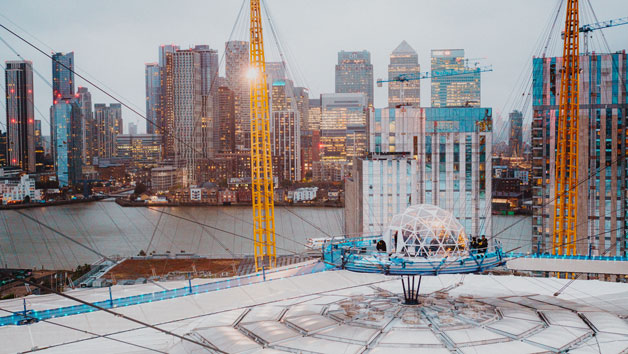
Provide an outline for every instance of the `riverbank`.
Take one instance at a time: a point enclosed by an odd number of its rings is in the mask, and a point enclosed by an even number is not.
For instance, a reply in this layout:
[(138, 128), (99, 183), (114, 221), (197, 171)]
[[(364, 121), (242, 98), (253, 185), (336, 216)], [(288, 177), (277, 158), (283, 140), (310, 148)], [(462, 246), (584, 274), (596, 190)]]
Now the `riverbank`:
[(25, 209), (46, 207), (73, 204), (89, 203), (90, 202), (99, 201), (107, 198), (103, 196), (95, 196), (91, 197), (82, 199), (62, 200), (49, 201), (38, 203), (28, 203), (0, 205), (0, 210), (6, 210)]
[[(226, 204), (220, 204), (205, 202), (197, 202), (193, 201), (183, 202), (162, 202), (164, 203), (156, 202), (132, 201), (126, 198), (116, 198), (114, 202), (123, 207), (193, 207), (206, 206), (217, 207), (240, 206), (248, 207), (252, 206), (251, 202), (233, 202)], [(341, 202), (331, 201), (316, 203), (291, 203), (275, 201), (274, 206), (295, 207), (320, 207), (341, 208), (345, 207)]]

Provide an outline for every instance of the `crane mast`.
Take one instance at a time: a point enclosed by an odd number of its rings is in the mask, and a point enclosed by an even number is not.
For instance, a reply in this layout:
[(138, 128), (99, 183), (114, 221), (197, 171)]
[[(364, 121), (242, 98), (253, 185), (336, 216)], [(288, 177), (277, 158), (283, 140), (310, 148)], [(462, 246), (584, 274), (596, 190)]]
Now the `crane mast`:
[(275, 267), (276, 261), (275, 222), (273, 192), (273, 174), (271, 152), (269, 122), (268, 91), (265, 70), (265, 59), (263, 41), (260, 0), (250, 0), (250, 78), (251, 158), (252, 195), (254, 227), (254, 243), (255, 265), (257, 272), (264, 267)]
[(553, 254), (562, 255), (576, 255), (576, 236), (578, 203), (577, 198), (578, 172), (578, 144), (579, 76), (579, 17), (578, 0), (568, 0), (567, 5), (563, 49), (563, 62), (561, 70), (561, 87), (559, 101), (559, 107), (556, 148), (556, 176), (554, 188), (555, 198), (553, 245)]

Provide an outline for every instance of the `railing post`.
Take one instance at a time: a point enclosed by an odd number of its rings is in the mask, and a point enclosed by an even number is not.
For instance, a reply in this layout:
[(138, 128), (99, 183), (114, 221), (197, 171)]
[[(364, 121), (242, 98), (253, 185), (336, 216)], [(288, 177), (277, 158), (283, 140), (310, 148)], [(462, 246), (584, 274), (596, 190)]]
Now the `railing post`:
[(191, 275), (192, 274), (188, 273), (188, 277), (189, 289), (189, 293), (192, 294), (192, 288), (191, 279)]
[(266, 281), (265, 270), (265, 266), (262, 266), (263, 280), (264, 281)]
[(23, 300), (23, 313), (25, 319), (27, 314), (26, 302), (24, 297)]
[(110, 307), (113, 308), (112, 292), (111, 289), (112, 286), (111, 285), (108, 287), (109, 291), (109, 297)]

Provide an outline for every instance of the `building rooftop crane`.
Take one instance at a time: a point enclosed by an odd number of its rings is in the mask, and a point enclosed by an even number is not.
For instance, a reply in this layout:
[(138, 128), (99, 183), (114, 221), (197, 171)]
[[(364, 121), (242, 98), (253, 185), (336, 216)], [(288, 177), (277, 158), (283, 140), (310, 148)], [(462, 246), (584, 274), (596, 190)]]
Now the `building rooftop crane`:
[[(583, 34), (584, 53), (588, 55), (588, 45), (589, 33), (596, 30), (628, 24), (628, 17), (619, 18), (590, 24), (586, 24), (579, 27), (578, 31)], [(564, 39), (564, 31), (562, 35)]]
[(485, 66), (470, 68), (463, 70), (448, 70), (425, 72), (418, 73), (412, 74), (403, 74), (399, 75), (392, 79), (387, 80), (379, 79), (376, 82), (378, 87), (382, 87), (382, 84), (388, 82), (403, 82), (415, 80), (426, 79), (438, 77), (451, 76), (462, 75), (474, 73), (485, 72), (493, 71), (492, 66), (491, 65)]
[(405, 89), (404, 84), (409, 81), (433, 78), (437, 77), (441, 77), (461, 75), (476, 73), (493, 71), (492, 66), (480, 66), (482, 67), (476, 65), (474, 68), (466, 68), (463, 70), (444, 70), (438, 71), (424, 72), (409, 74), (402, 74), (397, 76), (392, 79), (387, 80), (379, 79), (376, 82), (378, 87), (382, 87), (382, 84), (386, 82), (401, 82), (401, 89), (400, 91), (402, 106), (404, 105), (404, 93)]

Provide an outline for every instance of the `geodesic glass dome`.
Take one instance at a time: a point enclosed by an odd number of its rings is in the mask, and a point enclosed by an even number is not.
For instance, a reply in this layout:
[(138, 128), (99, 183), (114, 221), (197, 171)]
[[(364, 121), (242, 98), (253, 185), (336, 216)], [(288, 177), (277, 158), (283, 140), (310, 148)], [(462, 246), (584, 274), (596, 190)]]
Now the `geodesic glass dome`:
[(394, 216), (386, 231), (387, 242), (393, 252), (405, 257), (422, 257), (456, 255), (468, 254), (469, 240), (462, 225), (456, 219), (451, 212), (430, 204), (420, 204), (408, 207), (403, 213)]

